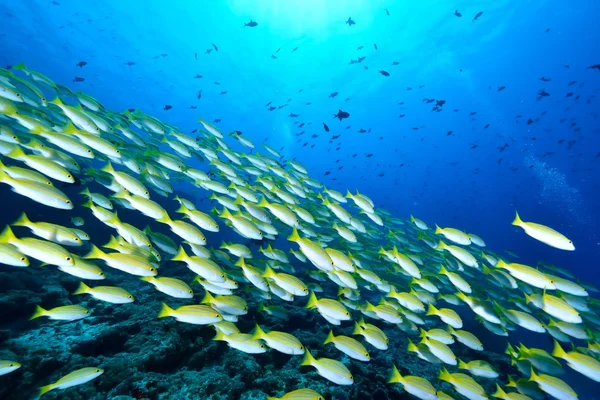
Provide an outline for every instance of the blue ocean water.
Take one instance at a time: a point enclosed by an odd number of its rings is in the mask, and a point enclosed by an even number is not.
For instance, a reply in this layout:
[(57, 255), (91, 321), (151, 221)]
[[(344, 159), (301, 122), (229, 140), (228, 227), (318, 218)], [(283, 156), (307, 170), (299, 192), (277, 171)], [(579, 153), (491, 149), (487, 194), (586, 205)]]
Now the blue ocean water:
[[(533, 266), (542, 261), (564, 267), (582, 280), (600, 286), (596, 266), (600, 250), (600, 209), (600, 136), (598, 98), (600, 68), (587, 68), (598, 64), (600, 3), (592, 1), (425, 1), (421, 2), (316, 0), (260, 1), (105, 1), (97, 2), (26, 0), (0, 3), (0, 67), (23, 63), (68, 87), (85, 92), (112, 110), (139, 109), (188, 133), (198, 128), (198, 117), (214, 122), (223, 132), (240, 131), (257, 144), (266, 143), (287, 158), (297, 160), (329, 188), (368, 194), (378, 206), (403, 219), (413, 214), (432, 225), (451, 226), (478, 234), (495, 251), (511, 250), (520, 256), (519, 261)], [(550, 225), (573, 240), (577, 251), (565, 253), (533, 240), (511, 224), (517, 209), (524, 220)], [(592, 399), (593, 381), (569, 374), (582, 399)], [(2, 225), (14, 219), (13, 204), (2, 210)], [(341, 110), (351, 114), (341, 121), (333, 116)], [(258, 26), (244, 26), (254, 20)]]

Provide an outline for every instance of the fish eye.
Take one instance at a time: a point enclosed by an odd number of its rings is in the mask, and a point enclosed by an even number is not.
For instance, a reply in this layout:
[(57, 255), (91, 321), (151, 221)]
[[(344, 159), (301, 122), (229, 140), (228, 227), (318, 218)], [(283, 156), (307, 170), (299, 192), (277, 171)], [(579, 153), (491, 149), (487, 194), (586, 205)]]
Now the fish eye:
[(90, 155), (92, 152), (92, 151), (88, 149), (87, 151)]
[(10, 365), (9, 363), (9, 367), (13, 367), (15, 365), (11, 363)]
[(16, 93), (17, 98), (18, 97), (20, 97), (22, 96), (18, 93)]
[(66, 261), (71, 261), (71, 257), (66, 257)]
[(120, 150), (117, 149), (116, 152), (119, 154), (121, 154)]
[(96, 372), (100, 372), (100, 370), (98, 369), (96, 369)]
[(69, 200), (66, 201), (67, 204), (71, 204), (71, 201)]
[(220, 275), (222, 276), (220, 277), (225, 278), (225, 275), (223, 274)]
[(90, 313), (88, 309), (87, 311), (86, 309), (85, 314), (89, 314)]
[(132, 299), (134, 297), (130, 295), (126, 297), (130, 298), (128, 299)]
[(25, 257), (21, 257), (20, 259), (21, 261), (25, 261), (27, 259)]
[(348, 312), (344, 313), (348, 316), (350, 316), (350, 314)]
[(214, 317), (220, 317), (220, 315), (219, 314), (215, 314)]
[(78, 241), (81, 240), (77, 237), (73, 239), (76, 241)]
[(304, 350), (303, 346), (300, 346), (299, 348), (300, 350)]
[(188, 292), (189, 294), (193, 294), (193, 293), (190, 289)]
[(48, 101), (45, 99), (47, 98), (45, 98), (40, 99), (44, 102)]
[(150, 271), (152, 272), (156, 272), (156, 269), (155, 268), (151, 268)]
[(106, 275), (102, 272), (98, 275), (100, 276), (104, 276)]

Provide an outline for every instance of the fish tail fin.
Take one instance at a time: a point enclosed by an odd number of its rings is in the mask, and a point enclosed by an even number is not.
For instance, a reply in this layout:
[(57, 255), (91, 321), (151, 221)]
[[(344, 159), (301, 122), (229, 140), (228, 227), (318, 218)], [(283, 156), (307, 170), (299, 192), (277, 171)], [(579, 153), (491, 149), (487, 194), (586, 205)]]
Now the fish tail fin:
[(8, 153), (7, 152), (6, 157), (12, 158), (15, 159), (19, 159), (25, 156), (27, 156), (26, 155), (21, 148), (17, 146), (18, 147), (16, 147)]
[(200, 304), (210, 304), (213, 300), (214, 302), (214, 297), (210, 294), (207, 290), (204, 296), (200, 302)]
[(150, 283), (151, 282), (155, 279), (157, 279), (152, 276), (144, 276), (140, 277), (140, 281), (141, 279), (142, 281)]
[(559, 358), (564, 358), (567, 354), (564, 350), (560, 345), (558, 341), (554, 340), (554, 348), (552, 352), (552, 355)]
[(257, 310), (257, 312), (263, 312), (265, 309), (264, 305), (261, 303), (259, 303)]
[(323, 343), (324, 345), (332, 342), (335, 338), (335, 337), (332, 330), (330, 330), (324, 342)]
[(408, 340), (407, 351), (412, 352), (414, 352), (418, 350), (418, 348), (409, 338)]
[(119, 199), (126, 199), (126, 198), (129, 194), (127, 190), (126, 189), (122, 189), (112, 195), (112, 197)]
[(447, 369), (443, 367), (438, 376), (438, 379), (449, 382), (451, 378), (451, 376)]
[(82, 258), (87, 259), (99, 259), (104, 257), (105, 253), (100, 249), (96, 246), (92, 244), (91, 247), (90, 251)]
[(216, 331), (215, 335), (212, 340), (219, 341), (221, 341), (225, 340), (226, 336), (222, 331), (217, 328), (216, 327)]
[(521, 220), (519, 215), (517, 211), (516, 214), (515, 218), (512, 223), (512, 225), (517, 226), (521, 226), (523, 223), (523, 221)]
[(446, 243), (441, 240), (438, 242), (437, 249), (442, 250), (446, 248)]
[(163, 302), (161, 306), (161, 308), (158, 314), (158, 318), (162, 318), (170, 316), (171, 314), (174, 310), (167, 305), (167, 304)]
[(189, 258), (189, 257), (184, 248), (182, 247), (184, 246), (180, 246), (176, 254), (171, 260), (172, 261), (184, 261)]
[(263, 278), (271, 278), (276, 276), (276, 274), (273, 270), (272, 268), (267, 265), (263, 274), (262, 275)]
[(20, 63), (15, 65), (14, 66), (13, 64), (12, 69), (17, 70), (22, 70), (22, 71), (27, 69), (25, 63)]
[(436, 315), (438, 311), (436, 307), (430, 303), (429, 302), (427, 313), (426, 311), (426, 316), (429, 316)]
[(17, 239), (13, 232), (11, 228), (7, 225), (4, 230), (0, 233), (0, 243), (9, 243), (16, 240)]
[(295, 226), (294, 225), (292, 234), (287, 238), (289, 240), (287, 241), (297, 242), (301, 239)]
[(402, 381), (402, 377), (397, 368), (394, 364), (389, 378), (388, 379), (387, 383), (398, 383)]
[(458, 364), (458, 368), (461, 369), (468, 369), (467, 364), (463, 361), (461, 359), (457, 358)]
[(64, 104), (58, 96), (53, 99), (54, 100), (49, 101), (49, 103), (54, 104), (60, 107), (64, 106)]
[(31, 224), (31, 222), (28, 218), (25, 212), (22, 212), (20, 216), (12, 225), (15, 226), (26, 226), (30, 224)]
[(504, 399), (510, 399), (507, 395), (507, 394), (496, 382), (496, 391), (491, 395), (494, 397)]
[(45, 315), (47, 311), (45, 309), (38, 305), (37, 304), (35, 310), (33, 314), (30, 318), (29, 320), (32, 320), (40, 317)]
[(448, 272), (448, 271), (443, 264), (440, 264), (440, 269), (438, 273), (439, 274), (447, 274)]
[(54, 389), (54, 384), (50, 384), (50, 385), (43, 386), (39, 388), (38, 394), (38, 398), (45, 394), (46, 393)]
[(89, 197), (91, 196), (91, 194), (90, 190), (86, 187), (80, 192), (79, 193), (79, 194)]
[(89, 285), (88, 287), (84, 282), (81, 282), (78, 288), (74, 293), (73, 291), (73, 295), (76, 295), (88, 293), (90, 289)]
[(115, 171), (110, 161), (108, 161), (106, 165), (101, 168), (100, 170), (104, 172), (111, 173), (115, 172)]
[(251, 338), (252, 340), (256, 340), (264, 338), (266, 335), (266, 334), (261, 328), (258, 324), (255, 324), (255, 327), (252, 333), (252, 337)]
[(362, 333), (362, 329), (359, 324), (358, 322), (355, 322), (352, 333), (350, 334), (355, 335), (363, 334)]
[(309, 366), (313, 365), (316, 360), (315, 359), (312, 355), (307, 349), (305, 352), (303, 359), (300, 364), (300, 366)]
[(317, 305), (318, 300), (317, 299), (315, 293), (312, 291), (311, 290), (307, 304), (306, 303), (305, 308), (310, 309), (315, 308)]
[(187, 214), (187, 213), (189, 210), (182, 202), (180, 206), (177, 210), (174, 211), (177, 213)]
[(262, 197), (260, 201), (257, 205), (259, 207), (266, 207), (270, 206), (270, 204), (266, 199), (265, 197)]
[(433, 233), (437, 234), (441, 234), (442, 232), (442, 230), (436, 223), (435, 228), (435, 232)]

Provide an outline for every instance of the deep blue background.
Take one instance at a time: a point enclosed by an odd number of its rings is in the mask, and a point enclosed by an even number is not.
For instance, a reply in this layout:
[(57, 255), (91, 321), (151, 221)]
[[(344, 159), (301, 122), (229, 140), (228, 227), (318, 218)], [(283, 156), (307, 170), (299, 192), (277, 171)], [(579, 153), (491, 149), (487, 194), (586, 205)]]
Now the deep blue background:
[[(218, 126), (224, 131), (240, 130), (257, 144), (264, 142), (303, 163), (316, 179), (337, 190), (358, 189), (398, 217), (418, 216), (432, 225), (451, 226), (481, 235), (493, 250), (511, 249), (521, 255), (521, 262), (534, 264), (541, 260), (569, 269), (582, 279), (600, 284), (597, 268), (600, 246), (598, 201), (600, 194), (600, 137), (598, 95), (600, 87), (600, 70), (585, 70), (587, 66), (600, 63), (599, 2), (593, 1), (347, 1), (327, 0), (239, 1), (32, 1), (0, 2), (0, 66), (22, 62), (61, 83), (94, 96), (110, 109), (139, 108), (188, 132), (198, 127), (197, 118), (222, 119)], [(578, 250), (565, 253), (538, 243), (510, 224), (517, 208), (524, 220), (548, 224), (573, 240)], [(423, 98), (447, 100), (441, 112), (433, 112)], [(341, 122), (331, 117), (339, 109), (350, 112), (350, 118)], [(271, 113), (264, 104), (289, 105)], [(552, 95), (537, 101), (537, 92), (543, 88)], [(259, 23), (256, 28), (243, 27), (251, 18)], [(361, 64), (348, 64), (361, 55), (367, 57)], [(351, 27), (344, 23), (350, 16), (357, 23)], [(75, 76), (86, 78), (84, 83), (71, 82)], [(476, 22), (471, 20), (478, 11), (485, 12)], [(387, 70), (391, 76), (385, 78), (376, 71)], [(82, 69), (75, 65), (81, 60), (89, 63)], [(220, 50), (205, 54), (215, 43)], [(452, 15), (457, 8), (464, 17)], [(293, 122), (308, 124), (299, 129)], [(323, 121), (332, 131), (324, 132)], [(372, 132), (359, 134), (361, 127)]]

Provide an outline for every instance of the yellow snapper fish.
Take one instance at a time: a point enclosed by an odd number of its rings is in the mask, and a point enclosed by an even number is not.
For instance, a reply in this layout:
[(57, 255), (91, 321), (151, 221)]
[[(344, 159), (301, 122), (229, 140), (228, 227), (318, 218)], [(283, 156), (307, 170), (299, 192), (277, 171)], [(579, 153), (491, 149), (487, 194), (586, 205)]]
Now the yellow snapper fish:
[(194, 305), (182, 306), (176, 309), (169, 307), (166, 303), (162, 303), (161, 309), (158, 315), (158, 318), (172, 317), (181, 322), (197, 325), (206, 325), (215, 323), (224, 320), (221, 314), (212, 308), (204, 305)]
[(304, 357), (300, 365), (303, 366), (311, 366), (315, 368), (320, 375), (332, 382), (341, 385), (352, 385), (354, 382), (352, 375), (345, 365), (336, 360), (325, 358), (315, 359), (310, 352), (306, 349)]
[(24, 211), (19, 218), (11, 224), (14, 226), (21, 226), (30, 229), (33, 234), (44, 239), (54, 242), (61, 245), (72, 246), (81, 246), (83, 243), (80, 237), (75, 233), (73, 229), (58, 225), (44, 222), (32, 222), (27, 216)]
[(21, 367), (21, 364), (15, 361), (7, 360), (0, 360), (0, 376), (8, 374), (12, 372), (13, 372)]
[(76, 295), (85, 294), (89, 294), (96, 299), (115, 304), (121, 304), (130, 303), (134, 301), (134, 297), (128, 292), (124, 289), (118, 287), (106, 286), (99, 286), (92, 288), (85, 284), (86, 283), (81, 282), (79, 288), (72, 294)]
[(64, 376), (55, 382), (45, 386), (42, 386), (39, 390), (38, 397), (39, 397), (52, 390), (61, 389), (67, 389), (67, 388), (83, 384), (93, 380), (103, 374), (104, 370), (96, 367), (85, 367), (72, 372)]
[(153, 285), (157, 290), (170, 296), (175, 298), (179, 298), (186, 299), (193, 298), (194, 293), (190, 287), (184, 282), (178, 279), (165, 277), (160, 277), (147, 276), (139, 278), (142, 280), (149, 283)]
[(218, 329), (213, 340), (220, 341), (225, 341), (231, 347), (246, 353), (251, 354), (256, 354), (265, 353), (267, 350), (265, 345), (259, 340), (254, 339), (252, 335), (248, 334), (240, 333), (233, 333), (229, 335), (224, 335), (226, 334), (222, 331)]
[(574, 351), (567, 352), (563, 350), (559, 343), (555, 340), (554, 343), (554, 349), (552, 353), (553, 356), (560, 358), (566, 361), (569, 367), (587, 377), (597, 382), (600, 382), (600, 363), (597, 359), (581, 353)]
[(296, 355), (300, 355), (304, 354), (305, 349), (301, 342), (294, 336), (285, 332), (273, 331), (265, 332), (257, 323), (253, 332), (252, 333), (252, 339), (259, 339), (265, 342), (267, 346), (285, 354)]
[(456, 391), (470, 400), (487, 400), (488, 398), (485, 391), (474, 379), (467, 375), (460, 373), (450, 373), (443, 367), (438, 377), (441, 380), (450, 383)]
[(574, 400), (578, 399), (578, 396), (574, 390), (562, 380), (553, 376), (544, 374), (536, 374), (532, 368), (529, 380), (538, 384), (540, 389), (554, 398), (561, 400)]
[(58, 244), (48, 241), (31, 238), (17, 238), (8, 225), (0, 234), (0, 243), (4, 243), (12, 245), (22, 253), (29, 257), (36, 259), (44, 263), (60, 266), (62, 265), (71, 266), (75, 264), (74, 257), (71, 253)]
[(360, 361), (364, 361), (368, 362), (370, 360), (370, 356), (367, 350), (361, 343), (354, 339), (349, 337), (340, 335), (338, 336), (334, 336), (333, 331), (330, 331), (328, 335), (323, 344), (333, 343), (336, 348), (347, 355), (352, 358)]
[(438, 400), (435, 389), (431, 383), (425, 379), (417, 376), (407, 376), (409, 375), (402, 376), (395, 365), (393, 365), (392, 371), (387, 383), (401, 383), (406, 391), (416, 397), (423, 400)]
[(81, 306), (77, 305), (60, 306), (52, 309), (47, 310), (36, 304), (36, 308), (34, 314), (29, 318), (32, 320), (41, 317), (47, 317), (52, 320), (75, 321), (89, 316), (90, 314), (89, 310)]
[(575, 249), (573, 242), (563, 235), (553, 229), (543, 225), (531, 222), (526, 222), (522, 221), (518, 213), (516, 213), (516, 217), (512, 223), (512, 225), (520, 227), (524, 230), (526, 234), (537, 240), (550, 246), (558, 249), (570, 251), (574, 251)]
[(0, 243), (0, 264), (8, 265), (16, 267), (27, 267), (31, 264), (27, 256), (19, 251), (16, 247), (8, 243)]
[(275, 397), (267, 396), (267, 400), (325, 400), (325, 397), (319, 393), (311, 389), (307, 388), (299, 389), (287, 393), (281, 397)]
[(9, 176), (4, 170), (0, 169), (0, 183), (8, 184), (13, 192), (17, 193), (34, 201), (56, 209), (70, 210), (74, 208), (74, 206), (70, 199), (63, 192), (56, 188), (47, 184), (22, 178), (16, 179)]

